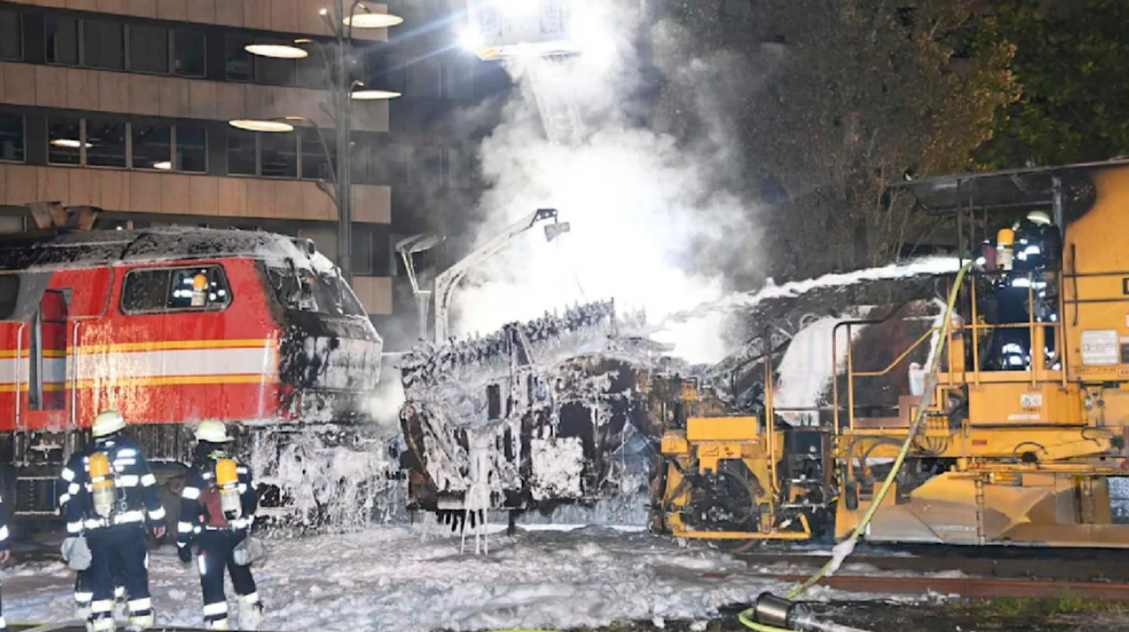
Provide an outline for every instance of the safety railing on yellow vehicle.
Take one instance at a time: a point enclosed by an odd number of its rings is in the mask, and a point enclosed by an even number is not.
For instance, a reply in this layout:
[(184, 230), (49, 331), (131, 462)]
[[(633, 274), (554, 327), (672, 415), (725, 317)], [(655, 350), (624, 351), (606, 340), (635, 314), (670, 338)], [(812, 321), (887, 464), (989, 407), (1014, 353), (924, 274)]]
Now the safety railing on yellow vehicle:
[[(886, 377), (929, 341), (931, 348), (937, 347), (933, 340), (947, 330), (947, 370), (940, 372), (938, 383), (941, 387), (956, 388), (965, 384), (1021, 382), (1030, 381), (1032, 387), (1060, 381), (1065, 387), (1067, 381), (1066, 364), (1066, 347), (1061, 319), (1044, 322), (1035, 319), (1036, 277), (1032, 274), (1027, 274), (1027, 302), (1029, 319), (1027, 323), (1013, 324), (988, 324), (982, 322), (977, 280), (972, 274), (967, 277), (971, 307), (969, 323), (951, 323), (949, 327), (935, 326), (928, 329), (885, 367), (879, 370), (855, 371), (851, 328), (885, 323), (895, 316), (898, 309), (881, 319), (849, 321), (841, 323), (832, 330), (832, 353), (833, 375), (839, 375), (838, 342), (841, 328), (845, 330), (846, 340), (845, 376), (847, 395), (847, 427), (852, 431), (856, 429), (856, 407), (855, 388), (857, 379)], [(985, 371), (982, 367), (981, 339), (990, 333), (1010, 329), (1028, 329), (1030, 361), (1025, 369), (1013, 371)], [(842, 430), (839, 379), (832, 379), (833, 428), (836, 435)], [(1058, 369), (1047, 368), (1046, 346), (1048, 329), (1055, 335)], [(965, 333), (970, 333), (972, 369), (967, 367)], [(1063, 311), (1063, 293), (1057, 291), (1058, 315)], [(1059, 284), (1060, 278), (1055, 274), (1053, 283)], [(941, 408), (935, 408), (932, 412), (939, 412)], [(938, 400), (935, 407), (943, 405)], [(1042, 281), (1049, 285), (1051, 280)]]

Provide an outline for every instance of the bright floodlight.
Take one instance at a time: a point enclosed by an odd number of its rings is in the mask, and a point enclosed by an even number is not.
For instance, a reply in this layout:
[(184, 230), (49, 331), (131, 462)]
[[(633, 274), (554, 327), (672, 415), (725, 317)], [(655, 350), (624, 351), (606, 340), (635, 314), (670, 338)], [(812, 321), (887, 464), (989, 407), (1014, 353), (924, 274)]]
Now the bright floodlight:
[(370, 12), (362, 6), (364, 11), (344, 18), (343, 23), (358, 28), (386, 28), (402, 24), (404, 21), (402, 17), (385, 13), (376, 13)]
[(232, 127), (249, 131), (261, 132), (278, 133), (290, 132), (294, 131), (294, 126), (288, 122), (273, 120), (236, 119), (229, 122)]
[(274, 44), (252, 44), (244, 47), (247, 52), (259, 56), (283, 59), (300, 59), (308, 57), (309, 53), (304, 49), (292, 45)]
[[(84, 145), (80, 140), (74, 139), (54, 139), (49, 143), (54, 146), (65, 148), (75, 149), (83, 147)], [(90, 148), (93, 146), (89, 143), (85, 143), (85, 148)]]
[(155, 169), (160, 170), (172, 170), (172, 165), (171, 161), (158, 161), (160, 162), (156, 162), (151, 166)]
[(386, 100), (401, 97), (403, 93), (387, 90), (367, 89), (357, 90), (351, 93), (352, 99), (357, 100)]
[(480, 32), (475, 27), (468, 27), (461, 32), (460, 37), (460, 45), (466, 50), (477, 53), (483, 47), (483, 38)]

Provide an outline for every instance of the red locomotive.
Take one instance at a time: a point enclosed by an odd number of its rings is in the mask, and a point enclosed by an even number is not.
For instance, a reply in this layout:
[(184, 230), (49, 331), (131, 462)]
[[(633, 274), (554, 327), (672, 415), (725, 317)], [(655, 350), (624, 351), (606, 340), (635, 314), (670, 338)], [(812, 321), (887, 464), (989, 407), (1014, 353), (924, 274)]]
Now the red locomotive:
[(311, 242), (268, 233), (195, 229), (164, 229), (8, 237), (0, 242), (0, 480), (18, 515), (54, 515), (55, 509), (54, 479), (69, 454), (86, 440), (88, 424), (100, 410), (115, 408), (130, 422), (132, 435), (154, 462), (174, 462), (185, 456), (189, 435), (185, 426), (210, 417), (239, 424), (248, 440), (265, 430), (307, 429), (332, 423), (334, 428), (370, 420), (371, 401), (379, 376), (382, 341), (353, 292)]

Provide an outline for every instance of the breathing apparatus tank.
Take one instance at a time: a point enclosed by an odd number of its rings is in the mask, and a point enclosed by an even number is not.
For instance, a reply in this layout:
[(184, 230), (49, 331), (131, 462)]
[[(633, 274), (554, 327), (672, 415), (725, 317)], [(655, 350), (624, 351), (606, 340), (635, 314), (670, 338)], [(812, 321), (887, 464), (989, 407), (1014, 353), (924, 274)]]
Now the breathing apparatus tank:
[(242, 513), (242, 503), (238, 487), (239, 483), (238, 471), (235, 461), (229, 458), (223, 458), (216, 461), (216, 480), (220, 495), (220, 505), (226, 519), (232, 521), (239, 519)]
[(108, 454), (101, 452), (96, 452), (89, 457), (89, 474), (91, 479), (93, 502), (95, 513), (104, 518), (110, 517), (113, 512), (117, 497)]
[(1003, 228), (998, 232), (997, 239), (996, 259), (997, 267), (1003, 271), (1011, 271), (1013, 268), (1015, 253), (1014, 254), (1015, 231), (1010, 228)]
[(191, 307), (202, 307), (206, 305), (206, 301), (208, 285), (208, 277), (202, 272), (195, 275), (193, 279), (193, 289), (191, 295)]

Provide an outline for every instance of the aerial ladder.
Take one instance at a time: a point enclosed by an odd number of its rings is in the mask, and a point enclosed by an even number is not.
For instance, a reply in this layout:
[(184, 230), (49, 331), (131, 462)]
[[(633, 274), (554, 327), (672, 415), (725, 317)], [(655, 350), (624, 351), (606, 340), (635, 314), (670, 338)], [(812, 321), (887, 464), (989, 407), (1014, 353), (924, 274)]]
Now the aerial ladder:
[(419, 235), (402, 240), (396, 247), (407, 270), (419, 312), (420, 339), (428, 339), (427, 319), (429, 303), (434, 296), (435, 306), (434, 339), (440, 345), (450, 338), (449, 319), (451, 301), (454, 291), (467, 274), (477, 266), (500, 252), (516, 239), (540, 223), (550, 221), (545, 227), (546, 240), (550, 242), (571, 230), (568, 222), (559, 222), (557, 209), (539, 209), (520, 219), (436, 277), (433, 289), (421, 282), (414, 255), (424, 252), (441, 243), (442, 239), (434, 236)]
[(577, 146), (583, 142), (586, 132), (580, 110), (568, 81), (562, 80), (568, 76), (568, 63), (582, 51), (571, 36), (570, 16), (574, 0), (468, 0), (470, 23), (463, 38), (465, 46), (484, 60), (502, 60), (520, 66), (521, 75), (533, 96), (548, 140), (555, 145)]

